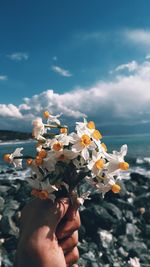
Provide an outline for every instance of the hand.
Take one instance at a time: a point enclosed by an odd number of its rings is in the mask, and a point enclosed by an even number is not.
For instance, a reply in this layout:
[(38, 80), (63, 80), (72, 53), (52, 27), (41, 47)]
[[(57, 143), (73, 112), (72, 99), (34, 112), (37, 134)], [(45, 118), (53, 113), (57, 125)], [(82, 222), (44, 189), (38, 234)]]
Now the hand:
[(78, 240), (78, 231), (77, 231), (80, 226), (80, 220), (79, 213), (76, 207), (71, 205), (68, 199), (64, 198), (56, 201), (53, 203), (49, 200), (43, 200), (35, 199), (30, 203), (26, 205), (22, 212), (21, 220), (20, 237), (16, 257), (15, 267), (69, 267), (77, 261), (79, 257), (77, 246)]

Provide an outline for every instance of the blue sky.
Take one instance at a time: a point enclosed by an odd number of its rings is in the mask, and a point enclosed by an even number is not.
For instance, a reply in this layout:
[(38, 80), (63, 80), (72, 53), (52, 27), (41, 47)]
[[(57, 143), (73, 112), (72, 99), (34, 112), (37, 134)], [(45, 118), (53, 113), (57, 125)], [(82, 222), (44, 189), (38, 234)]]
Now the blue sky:
[(150, 6), (150, 0), (82, 0), (39, 0), (35, 1), (11, 0), (1, 0), (0, 17), (0, 129), (13, 129), (15, 124), (16, 129), (23, 130), (30, 127), (32, 119), (40, 114), (45, 107), (54, 113), (62, 111), (67, 118), (79, 119), (83, 114), (87, 114), (90, 119), (94, 119), (108, 133), (108, 126), (111, 132), (117, 133), (119, 126), (124, 125), (124, 131), (134, 133), (139, 127), (141, 132), (149, 129), (149, 108), (150, 94), (149, 90), (150, 82), (150, 18), (149, 14)]

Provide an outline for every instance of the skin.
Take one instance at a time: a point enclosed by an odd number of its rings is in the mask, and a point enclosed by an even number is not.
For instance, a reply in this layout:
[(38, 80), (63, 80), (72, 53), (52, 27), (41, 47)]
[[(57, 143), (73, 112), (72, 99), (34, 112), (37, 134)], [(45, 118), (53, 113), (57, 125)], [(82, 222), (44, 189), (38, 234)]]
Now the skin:
[(20, 237), (18, 245), (14, 267), (65, 267), (78, 266), (74, 264), (79, 260), (79, 253), (77, 248), (78, 238), (78, 230), (80, 226), (80, 218), (79, 213), (77, 209), (77, 205), (71, 205), (66, 197), (62, 199), (58, 200), (53, 203), (49, 200), (44, 200), (36, 199), (26, 205), (22, 212), (21, 221), (20, 233)]

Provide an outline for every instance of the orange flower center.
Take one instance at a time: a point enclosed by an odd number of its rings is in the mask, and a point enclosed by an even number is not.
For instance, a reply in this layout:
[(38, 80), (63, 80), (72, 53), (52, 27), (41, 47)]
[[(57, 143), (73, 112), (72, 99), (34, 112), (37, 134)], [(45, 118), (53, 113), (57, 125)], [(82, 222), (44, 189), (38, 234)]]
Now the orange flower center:
[(43, 148), (38, 154), (39, 157), (44, 158), (47, 156), (47, 153)]
[(87, 123), (87, 127), (90, 129), (95, 129), (95, 123), (92, 121), (90, 121)]
[(67, 133), (68, 131), (68, 129), (66, 128), (60, 128), (60, 133), (63, 134)]
[(102, 137), (101, 133), (97, 130), (94, 130), (93, 134), (92, 135), (94, 139), (98, 140), (102, 138)]
[(129, 168), (129, 164), (126, 162), (120, 162), (119, 164), (119, 168), (122, 170), (128, 170)]
[(112, 185), (111, 189), (113, 193), (118, 193), (122, 190), (121, 189), (120, 185), (116, 184), (115, 184), (113, 185)]
[(38, 193), (38, 197), (42, 200), (44, 200), (48, 199), (48, 192), (45, 190), (43, 190)]
[(4, 154), (3, 159), (5, 161), (9, 163), (10, 161), (10, 154)]
[(29, 159), (26, 160), (26, 163), (27, 165), (31, 165), (33, 161), (30, 157)]
[(106, 153), (107, 151), (107, 145), (106, 147), (105, 143), (101, 143), (101, 145), (105, 151)]
[(89, 146), (91, 144), (91, 140), (89, 136), (87, 134), (83, 134), (81, 138), (81, 144), (84, 146)]
[(62, 144), (58, 142), (53, 145), (53, 150), (57, 151), (61, 150), (62, 146)]
[(36, 165), (38, 166), (42, 164), (43, 162), (43, 158), (42, 158), (38, 156), (36, 156), (35, 161)]
[(104, 161), (101, 159), (100, 159), (96, 161), (95, 164), (95, 165), (98, 170), (103, 168), (104, 166)]
[(43, 117), (47, 119), (49, 118), (49, 112), (48, 111), (44, 111), (43, 113)]

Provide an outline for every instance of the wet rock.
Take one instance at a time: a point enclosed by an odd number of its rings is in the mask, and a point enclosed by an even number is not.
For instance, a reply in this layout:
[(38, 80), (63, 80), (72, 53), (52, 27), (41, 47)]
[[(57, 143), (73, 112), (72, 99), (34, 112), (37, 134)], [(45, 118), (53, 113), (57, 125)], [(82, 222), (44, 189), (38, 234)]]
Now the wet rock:
[(2, 230), (3, 237), (9, 237), (11, 235), (18, 236), (19, 232), (19, 230), (16, 226), (14, 222), (11, 217), (12, 216), (7, 215), (9, 216), (3, 216), (0, 222), (1, 232)]
[(133, 212), (132, 212), (129, 210), (125, 210), (124, 212), (124, 216), (126, 221), (132, 223), (134, 219), (134, 217)]
[(6, 196), (7, 195), (10, 188), (9, 186), (4, 185), (0, 185), (0, 191), (2, 196)]
[(128, 253), (123, 247), (119, 247), (118, 250), (120, 256), (124, 258), (126, 258), (128, 255)]
[(3, 210), (5, 201), (3, 197), (0, 197), (0, 211), (2, 211)]
[(136, 197), (134, 201), (135, 206), (140, 207), (141, 206), (145, 206), (149, 207), (150, 197), (150, 192), (146, 192), (148, 193), (145, 193)]
[[(87, 233), (91, 235), (97, 232), (97, 228), (101, 228), (104, 229), (109, 230), (112, 228), (113, 224), (115, 224), (117, 220), (110, 215), (104, 207), (97, 205), (91, 205), (93, 206), (89, 207), (81, 212), (81, 219), (83, 223), (84, 227), (85, 225), (86, 233)], [(90, 218), (92, 219), (89, 219)]]
[(134, 224), (130, 223), (127, 223), (126, 226), (126, 233), (127, 237), (131, 240), (134, 240), (137, 230), (137, 228)]
[(125, 235), (126, 231), (126, 221), (124, 219), (120, 221), (119, 220), (118, 224), (116, 224), (113, 230), (113, 232), (116, 237), (120, 236)]
[(129, 257), (136, 257), (140, 258), (141, 255), (146, 253), (147, 251), (147, 247), (145, 243), (137, 241), (133, 241), (135, 242), (130, 242), (128, 243), (128, 247)]
[(111, 203), (108, 203), (104, 201), (103, 206), (107, 211), (114, 219), (121, 220), (122, 218), (122, 211), (115, 205)]
[(143, 230), (143, 236), (147, 238), (150, 238), (150, 225), (145, 225), (144, 229)]
[(135, 182), (139, 184), (137, 185), (145, 185), (148, 180), (148, 177), (145, 176), (141, 174), (137, 173), (134, 173), (134, 172), (130, 174), (131, 179), (131, 183), (132, 182), (136, 181)]
[(113, 242), (113, 236), (109, 231), (103, 230), (99, 230), (98, 232), (100, 240), (101, 243), (103, 248), (108, 248), (109, 249)]

